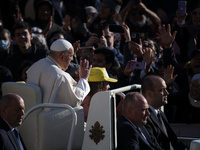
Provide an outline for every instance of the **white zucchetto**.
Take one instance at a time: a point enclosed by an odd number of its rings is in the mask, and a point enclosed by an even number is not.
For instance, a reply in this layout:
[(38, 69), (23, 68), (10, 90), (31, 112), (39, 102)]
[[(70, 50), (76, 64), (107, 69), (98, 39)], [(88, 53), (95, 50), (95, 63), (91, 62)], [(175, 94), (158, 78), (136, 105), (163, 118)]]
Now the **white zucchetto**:
[(73, 47), (71, 43), (64, 39), (59, 39), (55, 41), (54, 41), (50, 47), (50, 50), (53, 51), (58, 51), (56, 52), (64, 51), (68, 50)]

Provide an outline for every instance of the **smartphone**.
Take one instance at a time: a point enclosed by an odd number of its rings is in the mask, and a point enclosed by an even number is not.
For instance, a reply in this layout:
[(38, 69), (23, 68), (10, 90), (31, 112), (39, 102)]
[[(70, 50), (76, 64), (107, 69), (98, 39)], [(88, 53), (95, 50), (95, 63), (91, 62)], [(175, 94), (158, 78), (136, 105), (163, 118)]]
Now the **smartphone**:
[(186, 12), (186, 10), (187, 2), (185, 1), (179, 1), (178, 4), (178, 9), (180, 16), (185, 16)]
[(146, 63), (144, 62), (131, 62), (131, 69), (135, 69), (144, 70), (146, 67)]
[(80, 47), (78, 51), (77, 52), (77, 56), (80, 57), (84, 57), (93, 56), (93, 53), (94, 51), (92, 46), (87, 46), (89, 47)]
[(95, 25), (94, 26), (94, 31), (92, 32), (96, 33), (99, 38), (103, 35), (103, 28), (101, 24), (97, 24)]
[(121, 25), (111, 24), (109, 26), (109, 31), (111, 32), (120, 33), (124, 33), (124, 30), (122, 26)]
[(135, 42), (139, 44), (140, 42), (140, 33), (132, 33), (131, 36), (131, 41)]

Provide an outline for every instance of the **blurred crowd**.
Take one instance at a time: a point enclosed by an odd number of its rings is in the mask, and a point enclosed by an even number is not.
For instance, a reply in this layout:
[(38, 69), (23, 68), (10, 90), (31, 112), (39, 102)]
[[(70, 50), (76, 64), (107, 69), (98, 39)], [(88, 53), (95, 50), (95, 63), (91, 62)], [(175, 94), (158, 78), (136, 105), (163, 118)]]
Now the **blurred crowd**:
[[(168, 104), (164, 106), (165, 113), (170, 123), (200, 123), (200, 103), (200, 33), (200, 0), (187, 1), (184, 14), (179, 10), (180, 5), (178, 0), (138, 0), (99, 0), (10, 0), (0, 2), (0, 84), (7, 81), (26, 82), (26, 71), (34, 63), (39, 60), (48, 56), (51, 44), (58, 39), (65, 39), (73, 45), (74, 51), (73, 59), (70, 63), (66, 71), (72, 76), (75, 81), (79, 81), (79, 64), (82, 59), (87, 59), (93, 67), (104, 67), (111, 78), (117, 79), (117, 82), (110, 82), (110, 89), (114, 89), (132, 84), (141, 84), (141, 80), (146, 76), (150, 74), (155, 74), (161, 76), (165, 81), (167, 85), (168, 94)], [(117, 103), (119, 106), (122, 100), (118, 98)], [(95, 93), (90, 93), (90, 97)]]

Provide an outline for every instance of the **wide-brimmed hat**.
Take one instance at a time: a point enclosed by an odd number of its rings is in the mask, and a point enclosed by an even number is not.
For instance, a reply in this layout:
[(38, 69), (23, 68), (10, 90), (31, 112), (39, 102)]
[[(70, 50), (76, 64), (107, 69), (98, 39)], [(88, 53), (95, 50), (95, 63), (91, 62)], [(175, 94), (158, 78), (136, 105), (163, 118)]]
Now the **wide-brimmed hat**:
[(113, 82), (117, 82), (117, 80), (113, 78), (111, 78), (109, 77), (107, 72), (105, 68), (101, 67), (93, 67), (90, 72), (90, 73), (89, 77), (88, 82), (99, 82), (104, 81)]

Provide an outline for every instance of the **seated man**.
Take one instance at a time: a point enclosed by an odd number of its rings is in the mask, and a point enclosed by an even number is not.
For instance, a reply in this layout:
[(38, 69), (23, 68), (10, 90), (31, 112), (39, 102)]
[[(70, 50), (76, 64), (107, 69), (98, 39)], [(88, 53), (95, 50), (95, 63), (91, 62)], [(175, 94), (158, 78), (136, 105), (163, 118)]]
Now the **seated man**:
[(160, 149), (159, 147), (155, 147), (150, 136), (148, 132), (144, 126), (147, 122), (147, 118), (150, 114), (148, 110), (149, 107), (147, 101), (140, 93), (136, 92), (131, 92), (126, 95), (126, 96), (122, 105), (122, 116), (119, 117), (117, 121), (117, 136), (118, 134), (117, 140), (118, 146), (117, 150), (149, 150)]
[(27, 83), (33, 84), (39, 86), (41, 89), (43, 97), (43, 102), (46, 103), (62, 103), (67, 104), (73, 107), (80, 105), (83, 100), (89, 92), (90, 91), (90, 87), (87, 81), (90, 73), (91, 65), (89, 68), (89, 62), (85, 60), (80, 61), (80, 66), (79, 75), (80, 79), (78, 83), (66, 72), (65, 72), (73, 58), (74, 51), (73, 47), (70, 42), (64, 39), (59, 39), (55, 41), (51, 44), (50, 50), (50, 54), (46, 58), (42, 59), (31, 66), (27, 71)]
[(24, 117), (24, 112), (25, 108), (24, 101), (19, 95), (13, 93), (9, 93), (9, 94), (4, 95), (0, 101), (0, 149), (3, 150), (26, 150), (26, 148), (18, 130), (17, 127), (21, 125)]
[(178, 142), (176, 134), (170, 126), (164, 112), (161, 111), (161, 107), (167, 104), (168, 102), (167, 97), (169, 94), (167, 90), (167, 86), (165, 81), (160, 76), (154, 75), (147, 75), (142, 81), (142, 93), (148, 102), (150, 115), (147, 120), (147, 124), (145, 126), (151, 135), (155, 137), (156, 139), (156, 143), (157, 143), (164, 149), (168, 150), (172, 150), (178, 148)]

